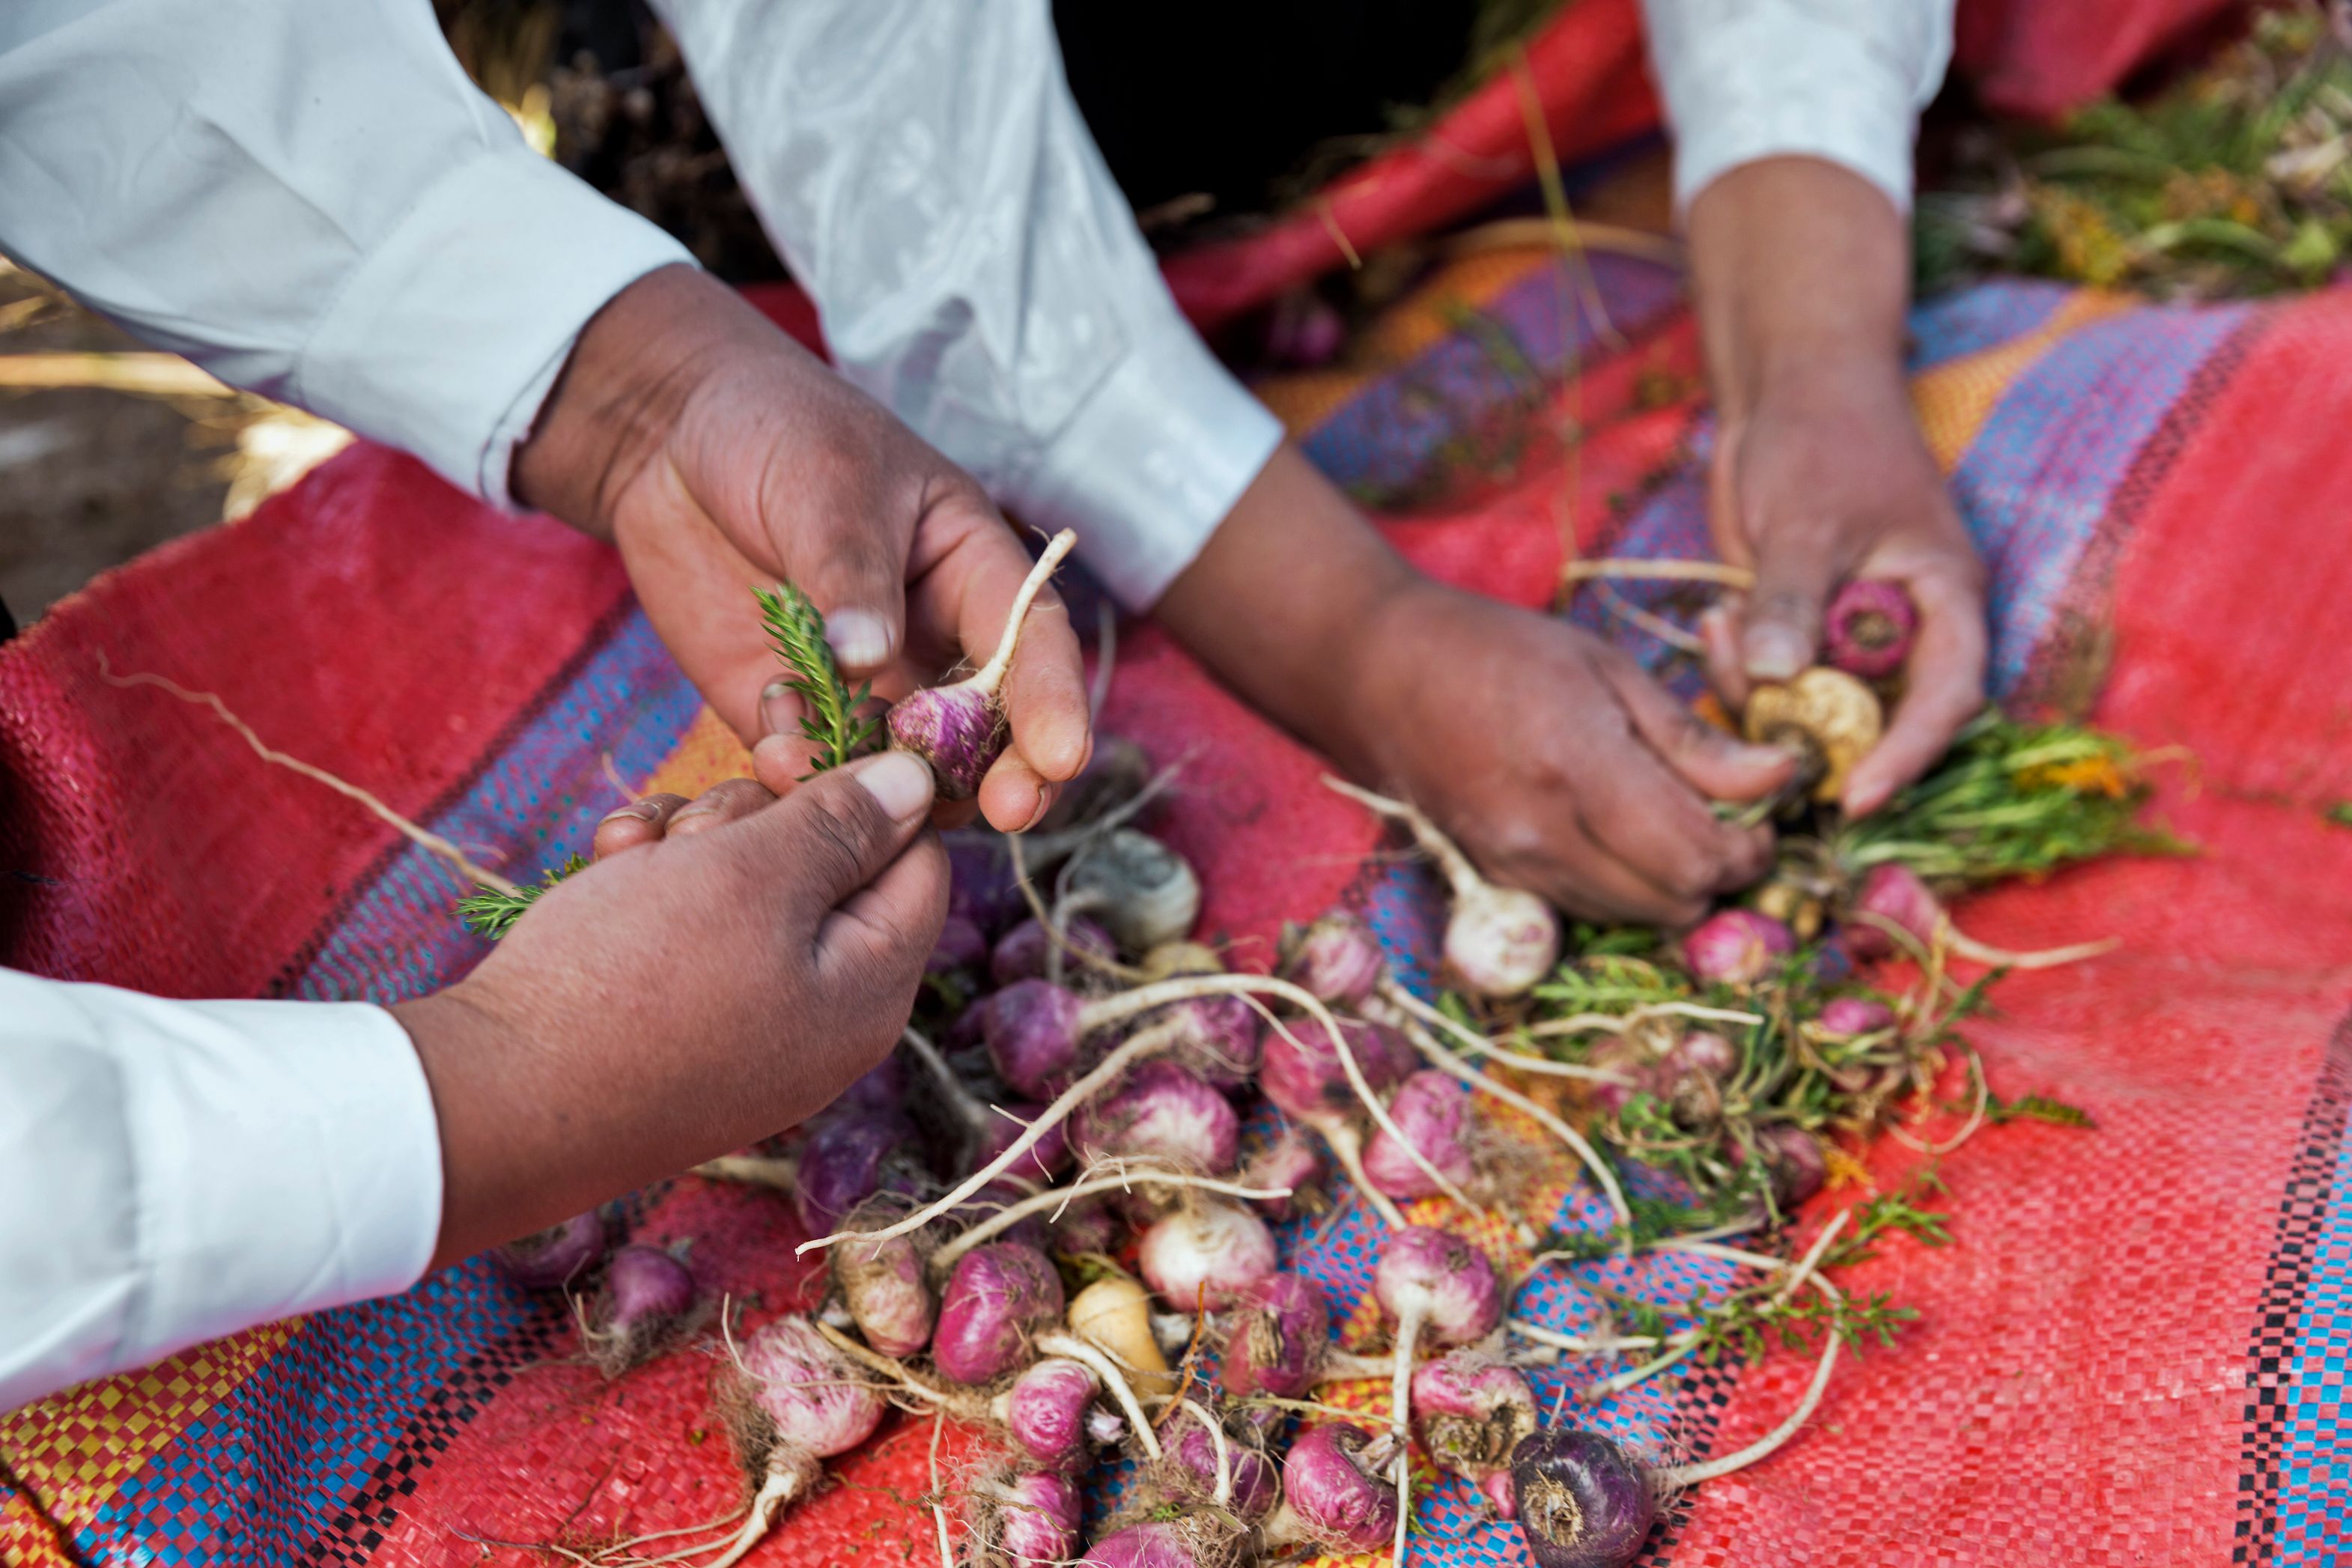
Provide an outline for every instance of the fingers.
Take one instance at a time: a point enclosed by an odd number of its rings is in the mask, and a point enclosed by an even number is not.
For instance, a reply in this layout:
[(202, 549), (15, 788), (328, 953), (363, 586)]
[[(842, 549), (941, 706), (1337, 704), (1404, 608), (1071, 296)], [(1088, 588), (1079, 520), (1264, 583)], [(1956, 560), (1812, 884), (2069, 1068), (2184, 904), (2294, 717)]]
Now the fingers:
[[(1013, 660), (1000, 690), (1011, 731), (1011, 743), (982, 784), (979, 797), (982, 813), (1001, 830), (1018, 831), (1036, 820), (1051, 802), (1053, 785), (1075, 776), (1084, 763), (1090, 743), (1090, 721), (1079, 646), (1066, 606), (1049, 586), (1036, 596), (1025, 620)], [(961, 520), (944, 553), (926, 566), (915, 593), (914, 613), (918, 620), (935, 627), (973, 665), (982, 665), (995, 651), (1032, 562), (1008, 527), (976, 510), (970, 520)]]
[(815, 776), (769, 809), (755, 813), (741, 824), (749, 852), (773, 858), (759, 873), (783, 880), (791, 904), (808, 918), (807, 930), (816, 931), (824, 914), (875, 879), (912, 840), (927, 820), (935, 792), (928, 765), (904, 752), (885, 752)]
[(592, 844), (592, 858), (599, 860), (642, 845), (656, 842), (665, 837), (670, 819), (689, 804), (685, 797), (672, 793), (645, 796), (608, 814), (596, 826)]
[(950, 875), (948, 856), (937, 834), (926, 832), (874, 879), (824, 919), (816, 934), (816, 959), (820, 973), (866, 991), (913, 990), (938, 940), (945, 919)]
[(745, 817), (773, 803), (777, 795), (752, 779), (740, 778), (723, 781), (670, 816), (667, 821), (667, 836), (673, 838), (689, 836)]
[(1847, 782), (1843, 802), (1849, 814), (1861, 816), (1877, 809), (1900, 788), (1919, 776), (1946, 752), (1954, 734), (1984, 707), (1988, 647), (1983, 595), (1973, 569), (1925, 569), (1903, 580), (1921, 617), (1907, 667), (1906, 692), (1881, 742), (1855, 766)]
[(1748, 680), (1785, 682), (1811, 665), (1821, 640), (1824, 605), (1845, 564), (1845, 549), (1838, 531), (1826, 523), (1800, 526), (1784, 522), (1764, 536), (1757, 566), (1757, 578), (1741, 616), (1741, 668)]
[(1747, 743), (1706, 723), (1629, 659), (1612, 657), (1597, 659), (1601, 671), (1642, 739), (1662, 761), (1706, 798), (1743, 802), (1760, 798), (1786, 784), (1795, 762), (1780, 749)]

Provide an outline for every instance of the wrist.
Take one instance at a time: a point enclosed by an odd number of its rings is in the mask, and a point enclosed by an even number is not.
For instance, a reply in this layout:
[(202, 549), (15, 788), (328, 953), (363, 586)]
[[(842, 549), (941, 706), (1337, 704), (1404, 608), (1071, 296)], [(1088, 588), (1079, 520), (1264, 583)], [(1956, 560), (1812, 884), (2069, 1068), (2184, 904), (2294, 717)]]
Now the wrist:
[(513, 452), (509, 487), (518, 502), (550, 513), (599, 538), (610, 538), (618, 499), (662, 448), (696, 385), (730, 342), (741, 341), (741, 319), (749, 310), (730, 289), (682, 263), (647, 273), (614, 296), (583, 325), (528, 437)]
[(1908, 236), (1901, 215), (1880, 189), (1849, 169), (1812, 157), (1774, 157), (1739, 166), (1707, 186), (1692, 205), (1689, 226), (1695, 289), (1717, 402), (1727, 421), (1738, 423), (1762, 399), (1871, 383), (1879, 389), (1900, 384), (1909, 278)]
[(390, 1009), (411, 1040), (432, 1097), (443, 1165), (443, 1212), (432, 1267), (441, 1268), (556, 1221), (578, 1209), (536, 1200), (536, 1188), (551, 1184), (555, 1173), (539, 1168), (540, 1154), (528, 1144), (528, 1119), (515, 1115), (520, 1101), (502, 1079), (516, 1068), (523, 1036), (495, 1007), (483, 1005), (464, 981), (446, 990)]

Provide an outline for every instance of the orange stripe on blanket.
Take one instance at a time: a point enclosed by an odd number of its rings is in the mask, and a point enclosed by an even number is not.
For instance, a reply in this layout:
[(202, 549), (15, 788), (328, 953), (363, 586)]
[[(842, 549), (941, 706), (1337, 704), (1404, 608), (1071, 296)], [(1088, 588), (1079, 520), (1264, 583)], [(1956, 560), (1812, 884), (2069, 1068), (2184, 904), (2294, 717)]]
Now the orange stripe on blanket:
[(2002, 395), (2061, 340), (2090, 323), (2137, 307), (2142, 301), (2133, 295), (2084, 290), (2068, 297), (2042, 327), (2010, 342), (1939, 364), (1913, 378), (1912, 394), (1916, 416), (1938, 467), (1948, 475), (1955, 469)]
[(637, 789), (640, 795), (668, 793), (692, 798), (726, 779), (751, 776), (751, 756), (730, 727), (707, 705), (699, 710), (675, 748)]
[[(15, 1476), (58, 1523), (71, 1529), (92, 1523), (127, 1479), (188, 1430), (291, 1340), (305, 1320), (292, 1319), (199, 1346), (143, 1369), (87, 1383), (0, 1416), (0, 1448)], [(68, 1563), (53, 1531), (26, 1497), (19, 1495), (0, 1510), (0, 1562), (26, 1565)]]

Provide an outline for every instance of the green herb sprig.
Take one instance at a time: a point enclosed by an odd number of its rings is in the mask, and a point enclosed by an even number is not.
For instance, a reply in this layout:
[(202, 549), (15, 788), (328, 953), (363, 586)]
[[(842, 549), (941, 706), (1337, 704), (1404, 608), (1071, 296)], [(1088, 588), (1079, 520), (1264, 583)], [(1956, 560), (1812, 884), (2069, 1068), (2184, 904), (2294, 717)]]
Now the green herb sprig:
[(880, 720), (859, 715), (871, 692), (870, 680), (852, 691), (844, 681), (825, 637), (824, 617), (805, 594), (789, 584), (779, 584), (773, 591), (754, 589), (775, 652), (790, 671), (784, 685), (802, 698), (810, 710), (800, 721), (801, 733), (817, 747), (808, 777), (844, 764), (872, 749), (879, 734)]
[(459, 901), (457, 908), (462, 921), (471, 931), (493, 941), (502, 937), (534, 902), (569, 876), (585, 867), (585, 858), (573, 853), (562, 866), (546, 869), (540, 883), (522, 885), (511, 892), (487, 887)]

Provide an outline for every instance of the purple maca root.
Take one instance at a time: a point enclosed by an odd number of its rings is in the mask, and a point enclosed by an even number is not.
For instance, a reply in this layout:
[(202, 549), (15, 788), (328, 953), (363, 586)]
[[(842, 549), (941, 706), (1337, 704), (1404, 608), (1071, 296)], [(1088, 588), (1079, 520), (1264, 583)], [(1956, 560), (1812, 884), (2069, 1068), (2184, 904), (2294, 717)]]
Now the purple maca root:
[(975, 1561), (1012, 1568), (1051, 1568), (1070, 1562), (1077, 1550), (1084, 1500), (1076, 1481), (1066, 1474), (1046, 1471), (1024, 1473), (1002, 1480), (984, 1480), (975, 1487), (971, 1502), (973, 1531), (983, 1546)]
[(1227, 1509), (1244, 1522), (1254, 1523), (1271, 1512), (1280, 1498), (1276, 1467), (1259, 1447), (1234, 1436), (1202, 1405), (1188, 1400), (1183, 1408), (1192, 1418), (1171, 1440), (1158, 1475), (1162, 1486), (1178, 1496)]
[(1330, 1005), (1356, 1007), (1372, 994), (1385, 967), (1385, 959), (1377, 938), (1360, 918), (1344, 909), (1328, 910), (1297, 934), (1286, 955), (1283, 972), (1295, 982)]
[(1885, 679), (1900, 672), (1908, 659), (1918, 623), (1917, 610), (1908, 592), (1899, 584), (1885, 580), (1858, 579), (1846, 583), (1832, 599), (1825, 616), (1824, 661), (1841, 671), (1867, 680)]
[(1510, 1462), (1521, 1532), (1538, 1568), (1623, 1568), (1634, 1560), (1657, 1518), (1658, 1499), (1648, 1471), (1606, 1436), (1580, 1428), (1555, 1428), (1532, 1434), (1517, 1445)]
[(1252, 1287), (1276, 1272), (1277, 1246), (1263, 1220), (1245, 1208), (1215, 1202), (1186, 1204), (1152, 1225), (1139, 1240), (1138, 1266), (1146, 1281), (1165, 1304), (1178, 1311), (1223, 1310), (1237, 1302)]
[(1084, 1468), (1093, 1447), (1088, 1415), (1102, 1391), (1097, 1375), (1081, 1362), (1049, 1356), (1033, 1363), (995, 1403), (995, 1413), (1024, 1459), (1042, 1468), (1070, 1472)]
[(932, 1343), (935, 1363), (942, 1375), (966, 1386), (986, 1384), (1020, 1365), (1027, 1357), (1032, 1336), (1061, 1320), (1066, 1304), (1060, 1276), (1040, 1251), (1017, 1243), (994, 1243), (973, 1249), (959, 1258), (944, 1289)]
[(1278, 1271), (1261, 1279), (1241, 1293), (1234, 1310), (1222, 1320), (1227, 1337), (1220, 1369), (1221, 1384), (1226, 1394), (1238, 1400), (1262, 1395), (1284, 1399), (1304, 1399), (1318, 1380), (1330, 1347), (1329, 1307), (1318, 1287), (1301, 1275)]
[(931, 765), (940, 797), (950, 800), (971, 799), (1009, 741), (1009, 729), (1000, 689), (1011, 668), (1030, 608), (1052, 574), (1076, 543), (1076, 533), (1065, 529), (1052, 539), (1016, 595), (998, 647), (985, 666), (967, 680), (916, 691), (891, 708), (887, 722), (894, 747), (918, 754)]
[[(1021, 921), (998, 941), (988, 961), (989, 973), (995, 984), (1003, 988), (1025, 980), (1049, 979), (1050, 956), (1055, 947), (1054, 934), (1040, 921), (1033, 918)], [(1108, 932), (1097, 922), (1082, 914), (1072, 914), (1064, 921), (1060, 933), (1063, 946), (1071, 952), (1086, 954), (1107, 963), (1117, 959), (1116, 944)]]
[(1389, 1439), (1396, 1454), (1394, 1475), (1397, 1559), (1402, 1560), (1403, 1533), (1410, 1522), (1410, 1470), (1404, 1456), (1410, 1438), (1415, 1350), (1422, 1337), (1445, 1346), (1465, 1346), (1485, 1338), (1500, 1327), (1504, 1315), (1504, 1292), (1486, 1255), (1456, 1236), (1435, 1227), (1417, 1226), (1395, 1232), (1386, 1239), (1374, 1273), (1373, 1294), (1379, 1307), (1395, 1323)]
[(1324, 1162), (1312, 1139), (1301, 1128), (1286, 1127), (1268, 1143), (1249, 1157), (1243, 1167), (1239, 1184), (1265, 1190), (1290, 1189), (1290, 1197), (1252, 1200), (1253, 1205), (1267, 1219), (1277, 1222), (1314, 1209), (1323, 1200), (1313, 1191), (1324, 1175)]
[(1892, 1009), (1874, 998), (1845, 996), (1832, 999), (1825, 1005), (1815, 1022), (1823, 1033), (1836, 1037), (1855, 1037), (1894, 1027), (1896, 1020)]
[(926, 1276), (923, 1237), (897, 1237), (868, 1247), (835, 1249), (831, 1254), (832, 1277), (851, 1318), (868, 1345), (884, 1354), (898, 1359), (918, 1353), (929, 1343), (937, 1310)]
[(1774, 1201), (1783, 1211), (1800, 1205), (1822, 1189), (1828, 1178), (1828, 1162), (1821, 1141), (1812, 1133), (1789, 1123), (1775, 1123), (1757, 1129), (1753, 1135), (1756, 1153), (1771, 1185)]
[(658, 1247), (634, 1244), (618, 1248), (607, 1262), (602, 1285), (582, 1318), (582, 1335), (586, 1354), (608, 1378), (614, 1378), (646, 1362), (675, 1342), (688, 1329), (698, 1304), (697, 1286), (691, 1273), (677, 1257)]
[(864, 1201), (880, 1192), (917, 1194), (928, 1184), (917, 1133), (910, 1121), (895, 1110), (885, 1112), (836, 1107), (812, 1121), (796, 1157), (793, 1198), (802, 1224), (813, 1234), (825, 1234)]
[(1264, 1537), (1268, 1547), (1311, 1544), (1339, 1552), (1373, 1552), (1390, 1545), (1402, 1522), (1396, 1496), (1381, 1475), (1398, 1456), (1386, 1436), (1375, 1442), (1357, 1428), (1333, 1423), (1310, 1427), (1294, 1441), (1283, 1463), (1284, 1502), (1264, 1527)]
[(1534, 1394), (1524, 1374), (1499, 1357), (1465, 1347), (1423, 1364), (1412, 1373), (1411, 1391), (1415, 1428), (1425, 1451), (1440, 1468), (1471, 1479), (1486, 1495), (1499, 1518), (1515, 1518), (1515, 1489), (1508, 1470), (1516, 1447), (1538, 1427), (1540, 1418)]
[(1148, 1159), (1165, 1163), (1180, 1170), (1216, 1173), (1233, 1169), (1237, 1157), (1241, 1122), (1230, 1102), (1206, 1081), (1177, 1062), (1160, 1058), (1138, 1064), (1118, 1085), (1080, 1109), (1071, 1123), (1070, 1142), (1083, 1163), (1090, 1167), (1108, 1159)]
[(1417, 1160), (1385, 1128), (1376, 1132), (1363, 1153), (1364, 1169), (1372, 1184), (1393, 1199), (1410, 1200), (1437, 1195), (1442, 1191), (1439, 1177), (1462, 1187), (1475, 1179), (1475, 1171), (1467, 1139), (1472, 1093), (1451, 1077), (1434, 1068), (1423, 1068), (1407, 1077), (1388, 1104), (1389, 1116), (1421, 1157)]
[(977, 925), (967, 918), (950, 914), (947, 919), (926, 963), (926, 974), (977, 973), (991, 956), (987, 939)]
[(604, 1258), (606, 1245), (605, 1229), (601, 1215), (592, 1210), (495, 1249), (491, 1257), (514, 1284), (527, 1290), (562, 1289), (584, 1279)]
[(730, 1349), (732, 1363), (723, 1384), (722, 1406), (757, 1489), (742, 1530), (724, 1552), (703, 1568), (731, 1568), (764, 1538), (782, 1511), (814, 1488), (822, 1475), (821, 1460), (850, 1451), (870, 1436), (887, 1407), (886, 1399), (806, 1317), (786, 1316), (766, 1324)]
[(1749, 910), (1736, 909), (1721, 910), (1687, 933), (1682, 943), (1683, 957), (1693, 975), (1702, 981), (1748, 986), (1766, 977), (1797, 948), (1794, 935), (1785, 923)]

